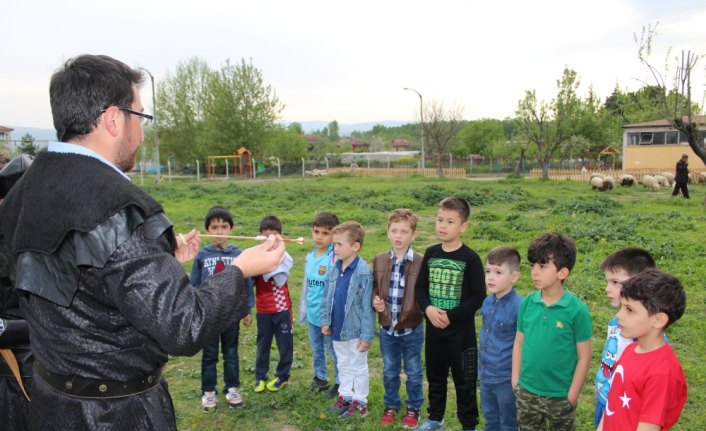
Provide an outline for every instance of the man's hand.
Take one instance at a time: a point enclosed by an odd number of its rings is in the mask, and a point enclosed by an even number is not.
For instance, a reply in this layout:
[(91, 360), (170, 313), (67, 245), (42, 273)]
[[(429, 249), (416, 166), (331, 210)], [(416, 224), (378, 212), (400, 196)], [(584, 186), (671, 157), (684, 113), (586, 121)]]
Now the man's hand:
[(381, 299), (377, 294), (373, 299), (373, 307), (375, 311), (380, 313), (384, 312), (386, 306), (385, 301)]
[(242, 272), (245, 277), (252, 277), (274, 271), (284, 259), (285, 246), (280, 235), (270, 235), (263, 243), (246, 249), (233, 260), (232, 264), (238, 267)]
[(371, 345), (371, 343), (370, 343), (359, 341), (358, 340), (357, 347), (360, 353), (361, 352), (367, 352), (369, 349)]
[(182, 264), (194, 259), (200, 248), (201, 239), (196, 230), (195, 229), (190, 232), (185, 234), (180, 234), (176, 236), (177, 247), (174, 252), (176, 259)]
[(249, 327), (252, 323), (252, 316), (250, 313), (243, 318), (243, 323), (245, 327)]
[(428, 318), (434, 327), (441, 329), (446, 328), (450, 323), (446, 314), (446, 311), (430, 305), (426, 308), (425, 312)]
[(322, 326), (321, 329), (322, 334), (325, 335), (330, 336), (332, 333), (331, 328), (328, 326)]

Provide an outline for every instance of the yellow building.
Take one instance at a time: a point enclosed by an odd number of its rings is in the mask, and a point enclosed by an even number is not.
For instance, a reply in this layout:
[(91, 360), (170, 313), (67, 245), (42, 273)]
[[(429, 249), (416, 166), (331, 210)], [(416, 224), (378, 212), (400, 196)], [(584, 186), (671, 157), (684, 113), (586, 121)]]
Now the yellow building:
[[(673, 129), (667, 119), (652, 121), (627, 125), (623, 127), (623, 143), (622, 170), (630, 172), (648, 170), (656, 172), (673, 171), (677, 162), (683, 154), (689, 154), (689, 168), (691, 172), (701, 172), (706, 171), (706, 167), (701, 159), (691, 150), (683, 133)], [(694, 116), (694, 120), (699, 126), (699, 132), (702, 145), (706, 137), (706, 116)]]

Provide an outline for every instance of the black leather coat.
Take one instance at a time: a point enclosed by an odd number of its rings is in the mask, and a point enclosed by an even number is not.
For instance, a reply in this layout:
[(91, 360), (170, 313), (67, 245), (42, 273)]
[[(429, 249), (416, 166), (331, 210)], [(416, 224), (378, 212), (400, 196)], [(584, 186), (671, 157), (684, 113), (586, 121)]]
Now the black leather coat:
[[(248, 312), (244, 277), (238, 267), (231, 267), (208, 279), (201, 289), (192, 289), (182, 265), (173, 257), (174, 239), (171, 224), (161, 211), (161, 207), (141, 190), (95, 159), (82, 156), (49, 154), (38, 156), (33, 165), (13, 189), (0, 207), (0, 247), (10, 245), (16, 287), (22, 290), (20, 304), (29, 325), (32, 349), (36, 360), (52, 373), (99, 380), (128, 381), (139, 379), (166, 364), (169, 355), (193, 355), (223, 330)], [(176, 430), (173, 406), (164, 378), (152, 389), (138, 395), (107, 399), (93, 399), (70, 397), (48, 386), (35, 372), (30, 410), (30, 429), (141, 430)], [(33, 196), (33, 201), (18, 202), (13, 194), (19, 187), (22, 197)], [(48, 224), (34, 227), (39, 214), (44, 214)], [(37, 184), (58, 184), (55, 191), (38, 188)]]

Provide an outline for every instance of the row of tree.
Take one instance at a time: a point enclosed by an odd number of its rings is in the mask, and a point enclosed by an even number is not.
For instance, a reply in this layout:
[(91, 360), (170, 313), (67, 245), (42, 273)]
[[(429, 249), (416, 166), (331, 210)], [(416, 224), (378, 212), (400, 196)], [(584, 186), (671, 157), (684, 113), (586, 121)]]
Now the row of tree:
[[(620, 147), (623, 124), (666, 118), (671, 119), (674, 126), (687, 134), (697, 155), (705, 154), (691, 115), (701, 112), (701, 106), (691, 101), (690, 73), (699, 58), (690, 54), (679, 65), (674, 86), (667, 86), (659, 73), (647, 60), (655, 28), (647, 27), (638, 41), (640, 59), (654, 75), (655, 82), (630, 93), (618, 87), (603, 101), (590, 89), (585, 97), (578, 94), (580, 81), (577, 72), (567, 67), (557, 81), (557, 94), (549, 101), (538, 99), (535, 90), (527, 90), (518, 104), (513, 117), (502, 120), (486, 119), (468, 122), (463, 120), (463, 108), (458, 106), (445, 107), (443, 103), (433, 100), (424, 105), (424, 121), (397, 127), (376, 126), (369, 132), (353, 134), (371, 143), (373, 148), (385, 150), (394, 139), (402, 138), (425, 143), (426, 160), (441, 171), (442, 160), (449, 152), (460, 158), (475, 154), (516, 162), (518, 173), (524, 160), (535, 159), (547, 175), (551, 164), (563, 160), (590, 160), (607, 146)], [(186, 163), (195, 159), (203, 160), (209, 155), (225, 155), (242, 146), (251, 150), (256, 159), (263, 160), (271, 156), (285, 160), (299, 160), (304, 157), (320, 159), (332, 153), (349, 149), (335, 144), (340, 140), (338, 123), (334, 120), (308, 140), (297, 122), (286, 127), (279, 124), (280, 114), (284, 107), (271, 87), (264, 82), (261, 72), (249, 61), (242, 60), (236, 64), (226, 61), (217, 71), (197, 57), (181, 63), (158, 84), (156, 113), (158, 117), (160, 141), (165, 152), (178, 162)]]
[(178, 162), (187, 163), (195, 159), (204, 160), (210, 155), (228, 155), (240, 147), (246, 147), (261, 160), (270, 156), (296, 160), (308, 155), (308, 144), (302, 133), (301, 126), (295, 123), (287, 127), (279, 126), (279, 116), (284, 107), (270, 85), (265, 84), (260, 71), (249, 61), (242, 60), (236, 65), (227, 60), (217, 71), (200, 59), (195, 57), (178, 64), (174, 72), (168, 73), (158, 85), (156, 108), (161, 148)]

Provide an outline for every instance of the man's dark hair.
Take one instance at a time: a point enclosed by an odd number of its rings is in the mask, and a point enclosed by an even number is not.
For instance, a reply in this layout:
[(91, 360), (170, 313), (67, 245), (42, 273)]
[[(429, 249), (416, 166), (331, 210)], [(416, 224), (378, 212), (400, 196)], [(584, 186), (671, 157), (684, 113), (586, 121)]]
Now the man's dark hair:
[(496, 265), (506, 265), (511, 272), (519, 270), (521, 258), (519, 252), (514, 247), (508, 246), (497, 246), (490, 251), (487, 256), (486, 259), (487, 264)]
[(464, 223), (468, 220), (470, 216), (471, 210), (469, 203), (464, 199), (456, 196), (451, 196), (443, 199), (439, 204), (439, 208), (449, 211), (454, 211), (458, 213), (461, 219), (462, 223)]
[[(142, 73), (110, 57), (102, 55), (81, 55), (67, 61), (52, 77), (50, 83), (50, 101), (54, 124), (58, 140), (64, 142), (87, 135), (94, 129), (103, 110), (111, 106), (130, 109), (133, 101), (133, 85), (139, 86), (144, 80)], [(124, 112), (126, 118), (131, 114)]]
[(259, 232), (261, 233), (266, 230), (279, 232), (277, 233), (282, 234), (282, 225), (280, 220), (276, 216), (272, 215), (268, 215), (263, 218), (260, 223), (259, 228)]
[(613, 271), (623, 269), (631, 277), (643, 271), (648, 268), (654, 268), (656, 265), (653, 257), (648, 251), (640, 248), (625, 248), (608, 255), (601, 264), (601, 269), (605, 271)]
[(668, 321), (663, 330), (680, 318), (684, 313), (686, 306), (686, 297), (684, 289), (678, 279), (671, 275), (663, 272), (655, 268), (649, 268), (632, 277), (623, 283), (621, 293), (621, 297), (640, 302), (647, 310), (650, 316), (662, 312), (668, 316)]
[(214, 206), (210, 208), (206, 216), (204, 224), (206, 229), (208, 229), (212, 221), (218, 219), (228, 222), (231, 228), (234, 226), (233, 217), (229, 210), (224, 207), (220, 206)]
[(332, 229), (340, 223), (338, 218), (335, 214), (328, 212), (319, 212), (315, 217), (313, 223), (313, 227), (320, 227), (328, 229)]
[(535, 239), (529, 246), (527, 256), (528, 260), (531, 264), (538, 263), (544, 264), (553, 260), (557, 269), (567, 268), (570, 272), (575, 265), (576, 257), (576, 248), (575, 241), (569, 236), (554, 232), (547, 233)]

